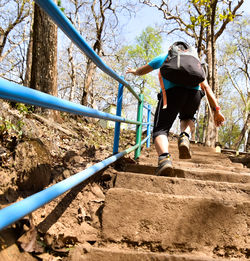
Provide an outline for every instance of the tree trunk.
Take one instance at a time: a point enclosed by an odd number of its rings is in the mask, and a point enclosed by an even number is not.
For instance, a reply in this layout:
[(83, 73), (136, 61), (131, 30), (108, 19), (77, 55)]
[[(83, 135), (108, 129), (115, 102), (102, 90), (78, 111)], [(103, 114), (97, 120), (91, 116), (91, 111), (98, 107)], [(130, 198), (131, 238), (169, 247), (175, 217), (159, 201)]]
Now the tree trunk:
[(248, 138), (247, 136), (246, 148), (246, 152), (250, 152), (250, 130), (248, 130), (248, 135), (247, 133)]
[(57, 27), (51, 20), (45, 12), (35, 3), (34, 19), (33, 34), (33, 54), (32, 61), (31, 84), (31, 88), (53, 95), (57, 96)]
[(203, 143), (207, 142), (206, 141), (207, 128), (208, 122), (208, 111), (207, 113), (208, 109), (208, 105), (206, 103), (204, 111), (204, 121), (202, 131), (202, 139), (200, 141)]
[[(51, 95), (57, 96), (57, 32), (57, 27), (44, 11), (35, 3), (34, 15), (33, 34), (33, 46), (32, 63), (31, 78), (30, 87), (37, 90), (47, 93)], [(54, 113), (46, 111), (49, 115), (54, 116), (60, 114), (54, 112)]]
[(3, 50), (4, 47), (6, 42), (6, 38), (4, 34), (5, 34), (4, 30), (0, 27), (0, 58), (2, 56)]
[(249, 140), (249, 137), (247, 137), (246, 136), (247, 132), (249, 135), (250, 123), (250, 114), (248, 111), (247, 114), (244, 118), (245, 118), (245, 120), (244, 125), (242, 130), (241, 131), (240, 135), (235, 143), (233, 147), (235, 148), (233, 149), (238, 149), (244, 137), (246, 137), (246, 138), (246, 142), (244, 148), (246, 152), (247, 150), (247, 140)]
[(30, 30), (30, 35), (29, 42), (27, 50), (26, 61), (26, 69), (24, 82), (24, 86), (30, 87), (31, 75), (32, 60), (33, 44), (33, 26), (34, 16), (34, 12), (32, 12), (32, 16)]
[[(216, 60), (215, 43), (213, 39), (212, 31), (211, 26), (208, 26), (207, 31), (207, 52), (208, 74), (208, 82), (211, 88), (215, 95), (216, 97), (218, 94), (218, 83), (216, 65)], [(217, 140), (218, 135), (218, 131), (217, 128), (214, 123), (213, 116), (213, 112), (212, 114), (210, 110), (208, 110), (208, 121), (206, 134), (205, 141), (205, 145), (212, 147), (215, 147), (215, 144)]]
[[(82, 105), (87, 106), (89, 105), (89, 102), (88, 102), (90, 94), (90, 89), (93, 79), (94, 74), (96, 70), (96, 66), (92, 61), (91, 59), (88, 59), (86, 69), (86, 75), (84, 81), (84, 88), (81, 103)], [(91, 102), (90, 103), (91, 105)]]
[(70, 68), (70, 73), (71, 85), (70, 92), (69, 101), (73, 101), (75, 96), (76, 82), (76, 73), (75, 66), (73, 58), (72, 50), (73, 46), (73, 44), (71, 41), (70, 47), (68, 49), (69, 60)]
[(194, 132), (194, 140), (199, 142), (200, 140), (200, 123), (199, 125), (200, 119), (200, 108), (199, 106), (197, 113), (196, 124), (196, 128)]

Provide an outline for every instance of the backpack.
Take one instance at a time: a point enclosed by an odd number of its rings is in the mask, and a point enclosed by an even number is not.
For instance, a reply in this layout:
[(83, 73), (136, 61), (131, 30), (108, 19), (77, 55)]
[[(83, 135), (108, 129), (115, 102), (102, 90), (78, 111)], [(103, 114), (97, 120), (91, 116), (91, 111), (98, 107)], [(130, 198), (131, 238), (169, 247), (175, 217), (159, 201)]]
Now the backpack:
[(175, 43), (171, 46), (169, 50), (168, 55), (162, 66), (160, 70), (162, 77), (174, 83), (188, 86), (192, 86), (194, 87), (198, 85), (205, 80), (206, 76), (203, 68), (199, 59), (197, 52), (195, 48), (181, 41)]

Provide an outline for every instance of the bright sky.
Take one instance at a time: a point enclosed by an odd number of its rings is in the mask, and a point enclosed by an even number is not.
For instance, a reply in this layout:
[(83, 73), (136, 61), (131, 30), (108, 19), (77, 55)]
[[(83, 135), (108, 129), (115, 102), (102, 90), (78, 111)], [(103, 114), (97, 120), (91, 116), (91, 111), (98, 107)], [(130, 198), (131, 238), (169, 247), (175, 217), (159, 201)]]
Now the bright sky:
[[(141, 10), (136, 13), (136, 17), (132, 18), (128, 24), (127, 24), (124, 32), (123, 32), (126, 37), (126, 39), (130, 41), (131, 44), (134, 41), (135, 37), (140, 35), (143, 30), (148, 26), (153, 26), (156, 24), (161, 24), (163, 20), (163, 16), (160, 11), (159, 11), (155, 8), (149, 7), (145, 5)], [(245, 0), (241, 8), (241, 10), (242, 10), (249, 15), (250, 15), (250, 0)], [(168, 43), (165, 44), (171, 44), (172, 40)]]

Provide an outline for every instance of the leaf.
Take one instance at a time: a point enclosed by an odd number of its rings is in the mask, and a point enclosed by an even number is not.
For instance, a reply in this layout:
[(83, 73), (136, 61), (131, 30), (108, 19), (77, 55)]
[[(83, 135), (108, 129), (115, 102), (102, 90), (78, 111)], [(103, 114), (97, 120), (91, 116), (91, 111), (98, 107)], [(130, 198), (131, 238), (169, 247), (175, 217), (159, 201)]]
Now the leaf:
[(29, 217), (30, 229), (20, 237), (17, 241), (25, 252), (29, 252), (42, 253), (44, 252), (44, 248), (40, 245), (38, 244), (37, 239), (37, 230), (33, 223), (32, 216), (33, 215), (29, 215)]
[(34, 227), (33, 227), (24, 234), (18, 239), (18, 242), (23, 250), (26, 252), (33, 252), (40, 253), (44, 252), (43, 246), (42, 248), (37, 242), (37, 229)]

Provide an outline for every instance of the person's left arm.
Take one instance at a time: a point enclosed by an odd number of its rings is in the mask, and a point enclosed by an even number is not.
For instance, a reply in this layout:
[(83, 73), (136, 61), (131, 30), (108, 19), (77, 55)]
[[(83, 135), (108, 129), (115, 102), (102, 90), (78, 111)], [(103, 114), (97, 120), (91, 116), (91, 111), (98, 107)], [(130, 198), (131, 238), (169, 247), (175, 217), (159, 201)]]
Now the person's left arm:
[(216, 126), (218, 127), (222, 125), (225, 120), (225, 119), (223, 115), (220, 111), (220, 108), (217, 99), (216, 99), (214, 94), (212, 90), (207, 81), (206, 79), (205, 81), (200, 84), (201, 88), (205, 91), (206, 94), (211, 108), (212, 108), (214, 116), (214, 121)]

